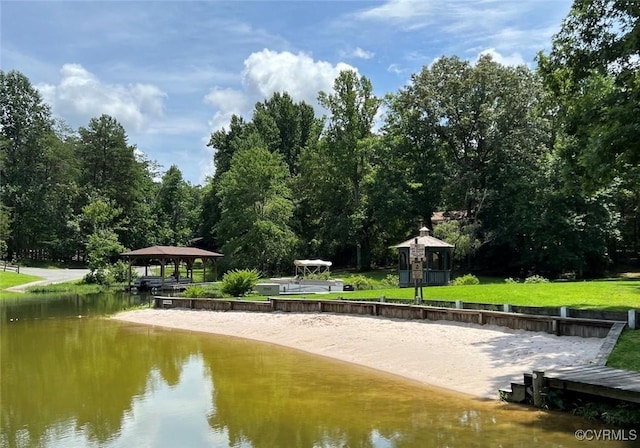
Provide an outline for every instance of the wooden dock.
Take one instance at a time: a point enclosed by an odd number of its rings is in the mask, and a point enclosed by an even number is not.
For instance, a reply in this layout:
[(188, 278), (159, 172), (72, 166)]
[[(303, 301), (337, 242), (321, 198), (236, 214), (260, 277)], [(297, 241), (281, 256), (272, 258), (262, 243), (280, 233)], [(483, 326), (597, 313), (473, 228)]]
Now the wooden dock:
[(536, 406), (541, 405), (542, 396), (550, 390), (563, 391), (568, 391), (580, 394), (587, 394), (598, 397), (605, 397), (635, 403), (640, 403), (640, 372), (617, 369), (596, 365), (568, 367), (554, 369), (523, 375), (524, 383), (511, 383), (511, 389), (500, 389), (500, 398), (510, 402), (531, 402)]

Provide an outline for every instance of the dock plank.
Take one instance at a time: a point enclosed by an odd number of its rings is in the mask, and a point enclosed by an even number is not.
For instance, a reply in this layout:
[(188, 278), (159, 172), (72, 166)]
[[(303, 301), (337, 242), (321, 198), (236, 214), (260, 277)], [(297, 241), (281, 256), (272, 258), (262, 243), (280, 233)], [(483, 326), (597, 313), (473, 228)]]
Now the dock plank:
[(549, 385), (553, 387), (591, 394), (606, 397), (615, 398), (636, 403), (640, 403), (640, 372), (629, 371), (602, 366), (594, 365), (596, 366), (587, 366), (567, 367), (552, 369), (544, 373)]

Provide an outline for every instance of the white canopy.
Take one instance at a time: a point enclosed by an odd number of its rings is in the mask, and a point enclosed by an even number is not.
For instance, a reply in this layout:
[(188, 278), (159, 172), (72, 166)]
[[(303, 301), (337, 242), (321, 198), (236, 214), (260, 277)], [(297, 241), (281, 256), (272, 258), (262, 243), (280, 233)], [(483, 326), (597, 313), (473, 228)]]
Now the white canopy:
[(296, 276), (299, 275), (305, 276), (311, 274), (319, 274), (328, 273), (332, 262), (317, 259), (313, 260), (308, 260), (295, 260), (294, 264), (296, 267)]
[(295, 260), (294, 263), (297, 266), (315, 266), (330, 267), (333, 263), (329, 261), (319, 260), (321, 259), (309, 260), (305, 259), (303, 260)]

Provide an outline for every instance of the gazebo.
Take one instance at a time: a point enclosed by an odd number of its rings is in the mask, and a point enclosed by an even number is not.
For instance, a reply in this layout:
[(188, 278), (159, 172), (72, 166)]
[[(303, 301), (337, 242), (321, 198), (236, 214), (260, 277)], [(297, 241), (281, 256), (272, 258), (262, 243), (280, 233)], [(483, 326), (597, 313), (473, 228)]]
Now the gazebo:
[(165, 279), (165, 266), (169, 263), (174, 263), (174, 268), (175, 280), (178, 281), (179, 267), (181, 262), (185, 262), (187, 266), (188, 277), (191, 272), (191, 280), (193, 280), (193, 265), (196, 259), (202, 259), (203, 263), (203, 277), (206, 278), (206, 266), (205, 261), (211, 259), (214, 264), (214, 281), (217, 281), (217, 259), (223, 257), (223, 254), (192, 247), (162, 246), (153, 246), (123, 253), (120, 255), (128, 259), (129, 269), (129, 287), (131, 287), (131, 269), (133, 264), (137, 261), (144, 260), (147, 267), (150, 260), (156, 260), (160, 263), (161, 271), (160, 279), (161, 285), (164, 285)]
[(413, 286), (414, 282), (411, 269), (410, 249), (411, 245), (416, 243), (424, 246), (425, 250), (424, 256), (423, 273), (423, 283), (428, 286), (431, 285), (446, 285), (450, 282), (451, 278), (452, 261), (451, 257), (454, 246), (450, 244), (429, 235), (429, 229), (423, 226), (419, 231), (419, 235), (394, 246), (398, 249), (399, 263), (398, 262), (399, 282), (399, 286), (404, 287)]

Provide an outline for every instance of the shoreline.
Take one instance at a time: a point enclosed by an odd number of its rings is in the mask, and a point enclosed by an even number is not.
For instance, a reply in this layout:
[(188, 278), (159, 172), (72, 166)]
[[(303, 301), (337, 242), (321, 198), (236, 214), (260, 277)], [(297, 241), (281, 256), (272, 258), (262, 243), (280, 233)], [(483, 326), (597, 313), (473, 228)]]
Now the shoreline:
[(115, 314), (112, 319), (133, 323), (237, 337), (275, 344), (363, 366), (417, 381), (424, 384), (484, 399), (498, 399), (498, 389), (508, 386), (511, 381), (521, 381), (523, 373), (558, 367), (588, 364), (596, 358), (604, 339), (560, 336), (487, 325), (465, 324), (446, 321), (417, 321), (337, 314), (283, 313), (261, 313), (257, 312), (142, 309)]

